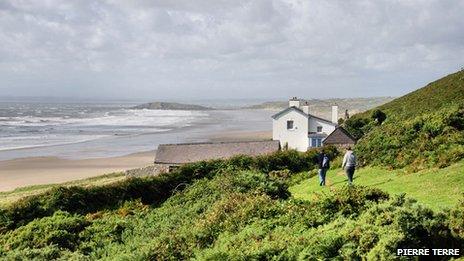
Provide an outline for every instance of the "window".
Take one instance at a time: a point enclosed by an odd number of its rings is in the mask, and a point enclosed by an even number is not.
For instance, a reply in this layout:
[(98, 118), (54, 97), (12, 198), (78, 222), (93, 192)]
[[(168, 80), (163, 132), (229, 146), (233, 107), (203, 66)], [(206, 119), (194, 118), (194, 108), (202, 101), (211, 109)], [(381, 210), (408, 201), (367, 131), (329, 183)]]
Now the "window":
[(323, 129), (322, 126), (317, 126), (317, 132), (320, 133), (321, 133)]
[(322, 145), (322, 138), (311, 138), (311, 142), (310, 147), (321, 147)]
[(288, 122), (287, 120), (287, 129), (293, 129), (294, 127), (294, 121), (293, 120), (289, 120)]

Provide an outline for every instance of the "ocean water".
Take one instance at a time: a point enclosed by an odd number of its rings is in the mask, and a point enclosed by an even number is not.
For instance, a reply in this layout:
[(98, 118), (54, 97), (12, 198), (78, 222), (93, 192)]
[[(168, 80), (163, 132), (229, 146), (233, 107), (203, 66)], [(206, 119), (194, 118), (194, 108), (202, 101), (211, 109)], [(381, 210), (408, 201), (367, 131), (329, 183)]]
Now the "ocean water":
[(142, 110), (130, 109), (138, 103), (99, 102), (94, 103), (70, 102), (30, 102), (24, 101), (18, 102), (0, 101), (0, 160), (34, 156), (53, 156), (65, 158), (87, 158), (119, 156), (141, 151), (155, 150), (158, 144), (165, 143), (191, 142), (207, 140), (209, 134), (223, 131), (246, 130), (254, 131), (271, 129), (270, 113), (263, 111), (241, 110), (191, 111), (169, 110)]

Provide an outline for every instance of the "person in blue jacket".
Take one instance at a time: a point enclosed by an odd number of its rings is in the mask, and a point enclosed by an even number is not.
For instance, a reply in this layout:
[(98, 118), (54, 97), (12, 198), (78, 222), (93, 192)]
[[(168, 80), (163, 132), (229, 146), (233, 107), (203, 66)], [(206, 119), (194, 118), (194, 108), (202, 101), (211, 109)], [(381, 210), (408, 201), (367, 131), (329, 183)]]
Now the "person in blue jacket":
[(330, 159), (328, 155), (322, 150), (319, 154), (318, 157), (318, 174), (319, 176), (320, 186), (325, 186), (326, 175), (327, 171), (330, 167)]

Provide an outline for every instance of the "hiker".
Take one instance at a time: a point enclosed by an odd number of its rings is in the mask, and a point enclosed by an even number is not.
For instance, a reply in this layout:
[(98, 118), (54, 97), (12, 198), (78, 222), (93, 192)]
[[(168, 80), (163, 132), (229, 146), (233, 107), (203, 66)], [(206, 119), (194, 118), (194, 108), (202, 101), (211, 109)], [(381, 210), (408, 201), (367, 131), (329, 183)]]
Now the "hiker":
[(347, 147), (347, 150), (344, 156), (343, 162), (342, 164), (342, 168), (345, 169), (348, 180), (349, 185), (352, 185), (353, 179), (354, 174), (356, 165), (356, 157), (351, 149), (351, 147)]
[(319, 168), (318, 172), (319, 176), (320, 186), (325, 186), (325, 182), (326, 174), (327, 171), (330, 167), (330, 159), (327, 154), (323, 151), (322, 150), (318, 156), (318, 168)]

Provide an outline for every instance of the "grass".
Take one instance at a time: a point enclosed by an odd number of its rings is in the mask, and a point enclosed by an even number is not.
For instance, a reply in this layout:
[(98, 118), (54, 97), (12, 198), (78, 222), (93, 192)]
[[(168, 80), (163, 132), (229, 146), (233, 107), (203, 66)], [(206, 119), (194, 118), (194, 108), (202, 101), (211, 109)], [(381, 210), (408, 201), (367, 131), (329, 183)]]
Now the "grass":
[[(464, 160), (445, 168), (441, 169), (429, 169), (414, 173), (409, 173), (404, 170), (389, 170), (376, 167), (368, 167), (362, 168), (356, 171), (353, 184), (375, 187), (395, 195), (406, 193), (406, 196), (417, 199), (419, 203), (426, 205), (435, 210), (441, 209), (454, 206), (463, 198), (464, 190)], [(328, 170), (326, 181), (326, 187), (319, 186), (318, 176), (315, 176), (291, 187), (290, 191), (295, 198), (311, 200), (317, 197), (317, 192), (325, 192), (329, 190), (339, 188), (347, 185), (347, 179), (343, 170), (339, 169)]]
[(374, 109), (379, 109), (385, 112), (389, 117), (394, 116), (398, 119), (404, 119), (413, 118), (423, 114), (428, 114), (457, 103), (461, 103), (464, 99), (464, 70), (460, 70), (460, 71), (450, 74), (442, 78), (430, 83), (426, 86), (394, 100), (385, 104), (362, 113), (356, 115), (356, 117), (369, 117)]
[(92, 186), (98, 186), (107, 184), (115, 182), (125, 178), (124, 172), (115, 172), (117, 173), (112, 173), (89, 178), (62, 183), (52, 184), (37, 185), (22, 187), (16, 189), (11, 191), (0, 192), (0, 206), (6, 206), (20, 199), (28, 196), (40, 194), (55, 187), (60, 186), (67, 186), (65, 187), (74, 186), (81, 186), (85, 187)]

